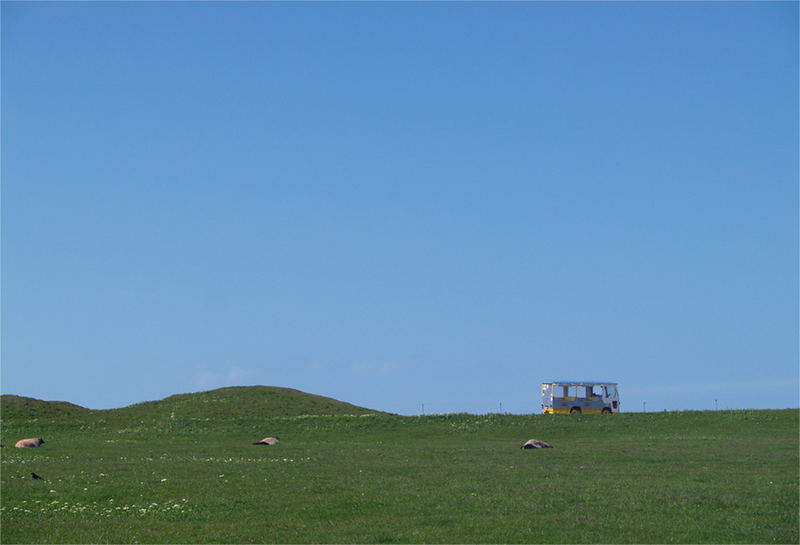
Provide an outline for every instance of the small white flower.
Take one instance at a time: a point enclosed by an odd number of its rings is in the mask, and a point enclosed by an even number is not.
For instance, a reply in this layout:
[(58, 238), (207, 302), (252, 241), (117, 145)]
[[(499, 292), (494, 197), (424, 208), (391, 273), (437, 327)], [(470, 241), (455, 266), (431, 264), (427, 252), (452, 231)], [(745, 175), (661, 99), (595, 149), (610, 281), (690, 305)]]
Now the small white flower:
[(161, 482), (166, 482), (167, 480), (168, 479), (165, 478), (161, 479)]

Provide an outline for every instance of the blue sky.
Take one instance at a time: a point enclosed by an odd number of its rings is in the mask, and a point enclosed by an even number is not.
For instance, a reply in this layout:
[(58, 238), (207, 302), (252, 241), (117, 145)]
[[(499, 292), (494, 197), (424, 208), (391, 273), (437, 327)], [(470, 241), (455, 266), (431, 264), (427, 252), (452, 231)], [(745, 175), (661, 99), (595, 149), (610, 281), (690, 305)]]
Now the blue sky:
[(2, 392), (105, 408), (229, 385), (280, 385), (396, 413), (443, 412), (539, 412), (542, 380), (618, 381), (625, 411), (706, 409), (798, 407), (798, 8), (797, 2), (447, 3), (2, 3)]

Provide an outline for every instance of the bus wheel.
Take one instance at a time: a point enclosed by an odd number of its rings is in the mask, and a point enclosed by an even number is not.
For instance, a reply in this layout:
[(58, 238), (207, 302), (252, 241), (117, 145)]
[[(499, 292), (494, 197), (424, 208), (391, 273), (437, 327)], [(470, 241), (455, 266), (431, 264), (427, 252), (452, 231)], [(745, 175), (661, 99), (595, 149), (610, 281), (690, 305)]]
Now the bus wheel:
[(581, 413), (581, 411), (580, 407), (573, 407), (570, 409), (570, 413)]
[(610, 414), (611, 412), (611, 410), (607, 407), (606, 407), (602, 409), (601, 413), (604, 414)]

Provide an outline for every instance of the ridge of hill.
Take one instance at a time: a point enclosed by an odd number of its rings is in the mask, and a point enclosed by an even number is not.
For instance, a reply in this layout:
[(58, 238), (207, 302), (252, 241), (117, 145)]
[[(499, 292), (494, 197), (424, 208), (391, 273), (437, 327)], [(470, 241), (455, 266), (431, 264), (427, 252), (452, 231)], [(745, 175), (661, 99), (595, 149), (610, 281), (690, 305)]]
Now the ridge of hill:
[(65, 417), (85, 416), (92, 412), (90, 409), (71, 403), (63, 401), (46, 401), (28, 397), (8, 394), (0, 396), (0, 416), (3, 420), (17, 418), (21, 417), (30, 420), (38, 418), (51, 419)]
[(0, 418), (5, 421), (22, 420), (31, 420), (35, 418), (58, 419), (64, 417), (83, 419), (94, 416), (113, 419), (138, 420), (162, 419), (171, 417), (185, 419), (207, 419), (216, 420), (315, 415), (342, 415), (387, 414), (330, 398), (307, 393), (295, 389), (265, 386), (238, 386), (193, 393), (177, 394), (160, 400), (143, 402), (116, 409), (93, 410), (66, 402), (46, 401), (14, 395), (2, 395)]

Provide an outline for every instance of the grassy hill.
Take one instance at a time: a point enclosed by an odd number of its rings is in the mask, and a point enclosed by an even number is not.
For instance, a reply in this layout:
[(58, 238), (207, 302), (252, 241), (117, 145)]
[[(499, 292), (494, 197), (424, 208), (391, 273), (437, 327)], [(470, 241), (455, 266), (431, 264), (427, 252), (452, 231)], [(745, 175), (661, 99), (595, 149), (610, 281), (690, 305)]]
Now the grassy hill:
[[(798, 488), (800, 484), (800, 410), (691, 411), (608, 415), (482, 415), (456, 414), (409, 417), (379, 413), (292, 390), (256, 387), (224, 389), (176, 396), (111, 411), (93, 411), (70, 405), (43, 405), (21, 398), (2, 399), (9, 408), (0, 428), (0, 442), (8, 445), (23, 437), (42, 436), (47, 442), (41, 449), (0, 449), (0, 522), (3, 542), (14, 543), (625, 543), (798, 543)], [(532, 437), (549, 442), (553, 449), (520, 450), (521, 444)], [(269, 435), (281, 438), (278, 446), (252, 446), (252, 442)], [(49, 418), (29, 418), (34, 414), (49, 414)], [(32, 471), (45, 478), (33, 481)]]
[(65, 401), (45, 401), (33, 398), (15, 395), (1, 395), (0, 400), (0, 419), (5, 420), (61, 419), (78, 418), (86, 417), (91, 411), (86, 408)]
[(3, 395), (0, 419), (5, 422), (39, 419), (73, 419), (81, 421), (103, 420), (107, 422), (152, 421), (167, 419), (224, 420), (269, 418), (308, 415), (356, 415), (381, 413), (330, 398), (306, 393), (294, 389), (262, 386), (228, 387), (209, 391), (174, 395), (161, 400), (144, 402), (117, 409), (93, 410), (64, 402), (45, 401), (13, 395)]
[(172, 415), (176, 418), (207, 419), (217, 420), (299, 416), (304, 415), (358, 415), (378, 412), (330, 398), (306, 393), (294, 389), (263, 386), (251, 386), (247, 387), (228, 387), (204, 392), (173, 395), (162, 400), (140, 403), (119, 409), (102, 411), (108, 415), (117, 415), (129, 418), (161, 418)]

